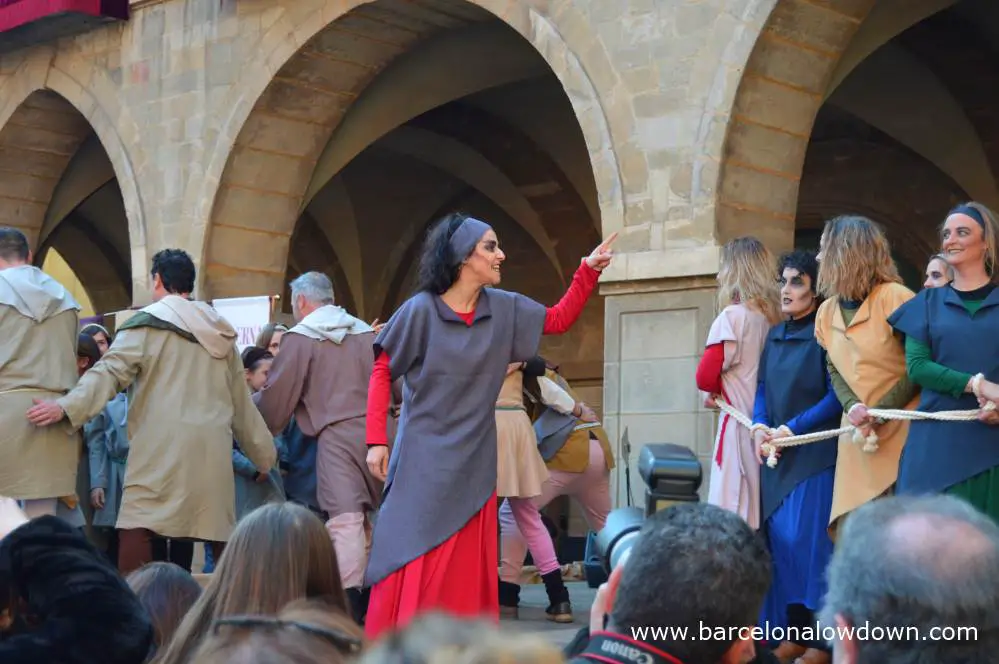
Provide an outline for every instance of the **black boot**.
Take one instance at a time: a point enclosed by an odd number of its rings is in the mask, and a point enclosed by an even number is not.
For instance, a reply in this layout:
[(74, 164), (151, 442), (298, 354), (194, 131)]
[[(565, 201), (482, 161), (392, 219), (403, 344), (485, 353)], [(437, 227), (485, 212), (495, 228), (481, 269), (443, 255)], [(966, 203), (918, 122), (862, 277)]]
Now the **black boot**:
[(363, 626), (365, 622), (366, 613), (368, 608), (368, 603), (370, 596), (370, 588), (355, 588), (345, 589), (353, 618), (358, 625)]
[(519, 585), (500, 580), (499, 583), (499, 597), (500, 613), (501, 617), (518, 618), (518, 612), (520, 588)]
[(548, 619), (560, 623), (568, 623), (573, 621), (568, 591), (564, 584), (560, 567), (542, 576), (550, 604), (546, 610)]

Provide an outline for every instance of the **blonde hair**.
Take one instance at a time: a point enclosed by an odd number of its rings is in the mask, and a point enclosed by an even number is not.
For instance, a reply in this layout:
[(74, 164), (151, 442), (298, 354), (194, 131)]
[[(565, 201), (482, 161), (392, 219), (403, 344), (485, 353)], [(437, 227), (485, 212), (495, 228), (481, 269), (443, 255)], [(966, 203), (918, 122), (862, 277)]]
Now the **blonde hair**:
[(878, 224), (862, 216), (843, 215), (828, 221), (822, 234), (818, 281), (819, 292), (826, 298), (839, 298), (852, 301), (863, 301), (876, 286), (886, 283), (902, 283), (885, 233)]
[(346, 595), (342, 585), (334, 548), (323, 522), (305, 507), (287, 502), (267, 504), (246, 515), (237, 525), (202, 595), (188, 612), (162, 657), (155, 660), (159, 664), (187, 664), (191, 655), (208, 633), (213, 621), (233, 615), (252, 615), (273, 616), (292, 601), (300, 599), (318, 599), (345, 613), (348, 612)]
[(413, 621), (409, 626), (378, 641), (358, 660), (359, 664), (560, 664), (565, 661), (561, 650), (538, 636), (501, 631), (494, 625), (481, 620), (461, 619), (436, 613), (427, 613)]
[[(960, 208), (967, 207), (977, 211), (984, 221), (983, 234), (983, 240), (985, 244), (984, 258), (986, 271), (992, 282), (999, 282), (999, 272), (996, 268), (997, 264), (997, 241), (999, 241), (999, 222), (991, 209), (981, 203), (973, 202), (967, 202), (956, 207), (948, 213), (947, 218), (955, 214), (964, 214)], [(947, 267), (952, 279), (954, 271), (948, 262)], [(947, 263), (942, 254), (937, 254), (934, 258), (939, 257)], [(944, 229), (942, 223), (940, 231)]]
[(753, 237), (740, 237), (725, 243), (721, 253), (721, 267), (718, 274), (719, 291), (718, 296), (721, 309), (736, 302), (756, 308), (774, 325), (781, 320), (779, 290), (777, 279), (777, 262), (774, 256), (761, 241)]

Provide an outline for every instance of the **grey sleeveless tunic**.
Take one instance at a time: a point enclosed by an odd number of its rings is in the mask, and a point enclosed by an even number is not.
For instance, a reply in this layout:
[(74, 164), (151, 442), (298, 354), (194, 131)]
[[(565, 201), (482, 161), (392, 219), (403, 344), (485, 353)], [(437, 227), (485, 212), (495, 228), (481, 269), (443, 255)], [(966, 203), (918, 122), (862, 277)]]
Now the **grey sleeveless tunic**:
[(395, 313), (374, 341), (376, 357), (383, 351), (389, 355), (392, 379), (403, 377), (403, 404), (381, 506), (374, 529), (365, 585), (373, 585), (443, 543), (467, 524), (483, 507), (496, 488), (497, 449), (494, 407), (509, 363), (525, 361), (537, 355), (547, 308), (523, 295), (497, 289), (483, 289), (470, 327), (437, 296), (424, 292), (411, 297)]

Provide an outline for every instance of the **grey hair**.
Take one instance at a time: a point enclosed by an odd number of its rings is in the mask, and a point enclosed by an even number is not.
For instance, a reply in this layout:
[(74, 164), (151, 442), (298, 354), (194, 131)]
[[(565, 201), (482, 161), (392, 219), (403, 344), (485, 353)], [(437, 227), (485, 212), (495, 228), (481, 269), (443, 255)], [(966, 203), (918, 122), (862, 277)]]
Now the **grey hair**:
[[(828, 572), (829, 591), (819, 617), (824, 638), (837, 637), (835, 619), (838, 613), (854, 630), (858, 664), (941, 664), (953, 661), (968, 664), (994, 662), (999, 645), (999, 526), (961, 499), (944, 495), (927, 496), (896, 496), (873, 501), (855, 510), (845, 519)], [(894, 638), (886, 632), (888, 628), (897, 629)]]
[[(682, 662), (718, 662), (737, 639), (749, 637), (752, 628), (758, 624), (760, 610), (771, 579), (771, 560), (762, 538), (737, 514), (710, 504), (690, 503), (676, 505), (654, 514), (647, 519), (624, 567), (610, 618), (614, 631), (631, 636), (630, 630), (650, 626), (667, 626), (671, 629), (686, 629), (691, 638), (684, 639), (665, 637), (665, 641), (649, 636), (638, 640), (654, 643)], [(712, 628), (712, 638), (700, 637), (701, 626)]]
[(290, 284), (292, 300), (301, 295), (311, 304), (320, 305), (334, 304), (334, 293), (332, 281), (326, 275), (319, 272), (307, 272), (294, 279)]

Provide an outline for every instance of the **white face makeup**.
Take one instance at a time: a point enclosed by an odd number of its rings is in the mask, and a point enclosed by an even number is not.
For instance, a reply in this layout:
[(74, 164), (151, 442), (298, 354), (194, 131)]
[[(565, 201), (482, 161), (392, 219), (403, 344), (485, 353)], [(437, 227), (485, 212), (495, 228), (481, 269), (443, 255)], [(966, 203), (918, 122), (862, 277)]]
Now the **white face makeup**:
[(779, 283), (781, 288), (781, 310), (783, 315), (795, 319), (800, 318), (810, 313), (815, 308), (816, 296), (812, 291), (811, 277), (807, 274), (803, 274), (794, 268), (788, 267), (783, 270)]

